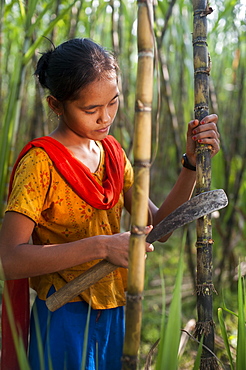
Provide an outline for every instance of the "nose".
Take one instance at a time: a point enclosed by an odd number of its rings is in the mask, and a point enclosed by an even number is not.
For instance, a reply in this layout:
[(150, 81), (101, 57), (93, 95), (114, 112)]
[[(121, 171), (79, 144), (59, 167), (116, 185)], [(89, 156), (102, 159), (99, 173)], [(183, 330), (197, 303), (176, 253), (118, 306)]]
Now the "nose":
[(100, 110), (100, 114), (97, 120), (97, 123), (103, 123), (105, 124), (109, 122), (111, 118), (109, 112), (108, 108), (103, 108)]

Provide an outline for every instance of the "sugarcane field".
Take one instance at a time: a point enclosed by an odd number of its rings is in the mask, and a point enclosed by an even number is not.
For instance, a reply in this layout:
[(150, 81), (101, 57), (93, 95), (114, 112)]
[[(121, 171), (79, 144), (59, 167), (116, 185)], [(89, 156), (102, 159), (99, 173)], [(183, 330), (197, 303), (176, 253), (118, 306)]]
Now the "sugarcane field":
[(27, 0), (1, 0), (0, 5), (0, 289), (1, 298), (0, 370), (246, 370), (246, 362), (246, 77), (246, 0)]

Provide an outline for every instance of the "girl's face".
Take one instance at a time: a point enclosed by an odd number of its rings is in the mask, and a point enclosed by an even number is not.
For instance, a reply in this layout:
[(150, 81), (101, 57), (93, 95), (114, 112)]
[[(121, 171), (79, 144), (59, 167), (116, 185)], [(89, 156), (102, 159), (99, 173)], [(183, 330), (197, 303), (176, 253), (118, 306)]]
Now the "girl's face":
[(109, 78), (106, 77), (93, 82), (83, 89), (80, 92), (77, 100), (73, 101), (67, 101), (62, 104), (62, 114), (60, 117), (60, 123), (64, 129), (82, 138), (85, 138), (93, 140), (103, 140), (108, 134), (117, 112), (119, 101), (119, 91), (116, 76)]

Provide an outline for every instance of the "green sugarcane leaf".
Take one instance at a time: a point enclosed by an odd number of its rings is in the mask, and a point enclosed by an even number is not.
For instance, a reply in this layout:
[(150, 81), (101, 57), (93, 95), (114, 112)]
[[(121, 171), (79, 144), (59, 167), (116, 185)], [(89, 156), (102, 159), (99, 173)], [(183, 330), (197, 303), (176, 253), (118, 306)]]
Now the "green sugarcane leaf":
[(23, 3), (24, 2), (19, 0), (18, 2), (19, 2), (20, 13), (22, 20), (25, 18), (26, 14), (25, 7)]
[(71, 4), (60, 13), (50, 24), (43, 33), (43, 35), (38, 38), (31, 46), (25, 54), (23, 58), (23, 64), (25, 65), (29, 62), (33, 55), (35, 51), (43, 40), (43, 36), (46, 36), (54, 27), (60, 20), (62, 20), (66, 13), (70, 10), (77, 0), (74, 0)]
[(232, 311), (225, 307), (222, 308), (222, 309), (227, 312), (235, 316), (236, 317), (238, 317), (238, 314)]
[(28, 30), (32, 23), (32, 19), (34, 14), (35, 14), (37, 4), (39, 0), (31, 0), (33, 1), (28, 1), (28, 3), (26, 7), (26, 30)]
[(162, 290), (162, 314), (161, 329), (161, 333), (164, 333), (165, 327), (165, 318), (166, 304), (166, 300), (165, 287), (165, 283), (163, 271), (162, 271), (160, 267), (161, 286)]
[(237, 351), (236, 368), (239, 369), (246, 369), (246, 353), (245, 348), (246, 332), (244, 306), (244, 292), (243, 279), (241, 276), (241, 271), (240, 266), (239, 264), (238, 279), (238, 332), (237, 347)]
[(86, 324), (85, 328), (84, 337), (83, 352), (82, 357), (81, 370), (85, 370), (86, 364), (86, 357), (88, 343), (89, 327), (91, 312), (91, 304), (89, 304), (88, 309)]
[(39, 14), (34, 23), (31, 24), (27, 30), (27, 36), (31, 36), (36, 28), (40, 26), (40, 22), (41, 22), (44, 16), (53, 5), (52, 1), (48, 2), (42, 12)]
[(34, 303), (33, 308), (33, 315), (35, 324), (37, 340), (38, 352), (38, 358), (37, 360), (39, 364), (40, 368), (40, 370), (44, 370), (45, 369), (44, 360), (44, 351), (42, 343), (42, 339), (41, 335), (40, 326), (38, 315), (38, 312), (37, 307)]
[(172, 301), (170, 307), (168, 320), (165, 326), (165, 330), (161, 334), (161, 340), (160, 342), (157, 360), (156, 370), (174, 370), (178, 368), (178, 352), (180, 339), (181, 319), (181, 289), (183, 273), (183, 251), (182, 249), (179, 262), (175, 285)]
[(203, 343), (204, 336), (202, 336), (200, 341), (197, 354), (193, 369), (194, 370), (199, 370), (200, 367), (201, 353), (202, 355)]
[(223, 312), (222, 308), (218, 308), (218, 316), (221, 332), (222, 336), (225, 346), (229, 360), (230, 364), (232, 370), (234, 370), (234, 366), (229, 343), (227, 333), (223, 316)]
[(12, 331), (13, 340), (17, 357), (18, 362), (20, 370), (30, 370), (27, 357), (25, 348), (22, 337), (18, 335), (16, 324), (14, 318), (13, 311), (9, 295), (8, 290), (6, 289), (4, 294), (6, 307), (6, 310), (9, 322), (11, 333)]

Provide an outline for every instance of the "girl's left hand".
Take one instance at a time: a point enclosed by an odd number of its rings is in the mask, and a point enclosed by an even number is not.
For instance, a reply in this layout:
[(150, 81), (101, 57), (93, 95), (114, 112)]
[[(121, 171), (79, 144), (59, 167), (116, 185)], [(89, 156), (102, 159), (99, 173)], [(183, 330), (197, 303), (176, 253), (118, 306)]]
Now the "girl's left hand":
[(190, 121), (188, 125), (187, 136), (186, 150), (186, 154), (190, 163), (195, 166), (196, 164), (196, 142), (203, 144), (207, 144), (211, 146), (211, 154), (212, 158), (215, 154), (217, 154), (220, 149), (220, 135), (217, 128), (218, 117), (215, 113), (207, 116), (202, 120), (200, 126), (198, 120), (194, 120)]

